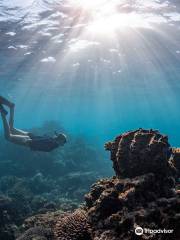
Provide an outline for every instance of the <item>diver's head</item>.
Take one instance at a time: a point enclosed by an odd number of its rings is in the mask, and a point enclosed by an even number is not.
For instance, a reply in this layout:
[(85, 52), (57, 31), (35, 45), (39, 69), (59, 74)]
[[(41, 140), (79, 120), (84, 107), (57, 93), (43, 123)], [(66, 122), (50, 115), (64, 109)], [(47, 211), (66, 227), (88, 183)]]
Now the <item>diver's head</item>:
[(61, 146), (62, 146), (67, 142), (67, 138), (65, 134), (61, 133), (59, 133), (55, 132), (55, 136), (54, 137), (57, 143)]

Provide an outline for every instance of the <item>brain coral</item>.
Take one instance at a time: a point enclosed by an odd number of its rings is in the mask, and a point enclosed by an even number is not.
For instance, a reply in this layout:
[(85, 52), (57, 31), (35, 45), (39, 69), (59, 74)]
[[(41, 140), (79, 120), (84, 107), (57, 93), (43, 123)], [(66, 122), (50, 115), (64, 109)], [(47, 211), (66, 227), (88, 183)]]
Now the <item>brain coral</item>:
[(82, 240), (86, 239), (87, 240), (91, 239), (90, 236), (88, 229), (87, 218), (86, 213), (84, 210), (78, 209), (73, 213), (58, 219), (57, 223), (55, 225), (54, 230), (54, 234), (57, 240)]

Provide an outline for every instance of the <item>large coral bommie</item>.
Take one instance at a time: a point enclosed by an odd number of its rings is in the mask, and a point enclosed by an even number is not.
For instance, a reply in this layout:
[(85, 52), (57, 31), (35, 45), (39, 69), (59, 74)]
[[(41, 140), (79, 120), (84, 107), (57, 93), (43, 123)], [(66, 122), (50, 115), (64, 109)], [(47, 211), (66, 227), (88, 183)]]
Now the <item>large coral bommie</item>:
[(130, 131), (126, 133), (120, 135), (113, 141), (105, 144), (105, 148), (111, 152), (111, 159), (113, 162), (113, 166), (117, 176), (124, 177), (133, 177), (137, 176), (151, 172), (158, 174), (162, 173), (163, 174), (170, 174), (168, 173), (172, 168), (172, 167), (169, 161), (172, 152), (172, 148), (168, 142), (168, 136), (160, 134), (157, 130), (149, 130), (139, 129), (135, 131)]

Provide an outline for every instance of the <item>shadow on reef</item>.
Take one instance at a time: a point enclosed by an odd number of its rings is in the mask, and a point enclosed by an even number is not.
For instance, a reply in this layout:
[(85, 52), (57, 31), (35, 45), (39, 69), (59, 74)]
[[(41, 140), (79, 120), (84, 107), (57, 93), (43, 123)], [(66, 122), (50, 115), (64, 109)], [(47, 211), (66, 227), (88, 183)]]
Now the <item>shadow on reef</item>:
[[(167, 136), (161, 135), (158, 131), (138, 129), (140, 130), (128, 132), (119, 136), (112, 142), (105, 144), (105, 148), (111, 152), (111, 157), (116, 175), (115, 177), (100, 180), (93, 185), (89, 193), (85, 195), (85, 205), (80, 207), (74, 211), (65, 212), (57, 211), (36, 215), (26, 219), (21, 229), (22, 234), (16, 240), (31, 240), (35, 239), (42, 240), (129, 240), (136, 239), (171, 240), (180, 239), (180, 201), (179, 176), (179, 158), (178, 151), (170, 147)], [(135, 229), (138, 227), (144, 228), (144, 232), (141, 236), (135, 235)], [(167, 230), (172, 233), (152, 233), (152, 230)]]

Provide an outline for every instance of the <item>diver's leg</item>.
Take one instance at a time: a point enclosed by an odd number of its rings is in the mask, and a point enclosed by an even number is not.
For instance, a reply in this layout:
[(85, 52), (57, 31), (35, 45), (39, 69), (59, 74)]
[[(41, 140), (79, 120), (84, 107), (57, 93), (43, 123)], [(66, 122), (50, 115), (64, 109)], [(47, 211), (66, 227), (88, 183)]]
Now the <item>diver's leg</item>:
[(28, 137), (30, 136), (20, 135), (16, 135), (10, 134), (10, 138), (9, 141), (15, 144), (26, 146), (29, 146), (29, 142), (32, 140)]
[(10, 134), (11, 136), (10, 129), (7, 119), (6, 118), (6, 117), (5, 113), (2, 111), (1, 110), (1, 114), (4, 130), (4, 137), (8, 140), (10, 140)]
[(6, 139), (7, 140), (13, 143), (20, 145), (29, 146), (29, 144), (30, 138), (28, 136), (18, 135), (13, 135), (10, 130), (10, 128), (8, 122), (6, 118), (6, 116), (1, 110), (1, 115), (3, 123), (4, 131), (4, 135)]
[(14, 128), (14, 106), (11, 106), (10, 109), (10, 113), (9, 124), (10, 130), (13, 135), (17, 135), (28, 136), (29, 133), (25, 131), (18, 129)]
[(9, 107), (14, 106), (14, 103), (13, 103), (9, 101), (5, 98), (1, 96), (0, 97), (0, 104), (1, 104), (5, 105)]
[(5, 115), (9, 114), (8, 113), (2, 104), (0, 104), (0, 112), (1, 112)]
[(16, 135), (29, 136), (29, 132), (24, 131), (19, 129), (13, 128), (11, 131), (12, 134)]
[(14, 127), (14, 107), (10, 107), (10, 113), (9, 120), (9, 124), (11, 131)]

